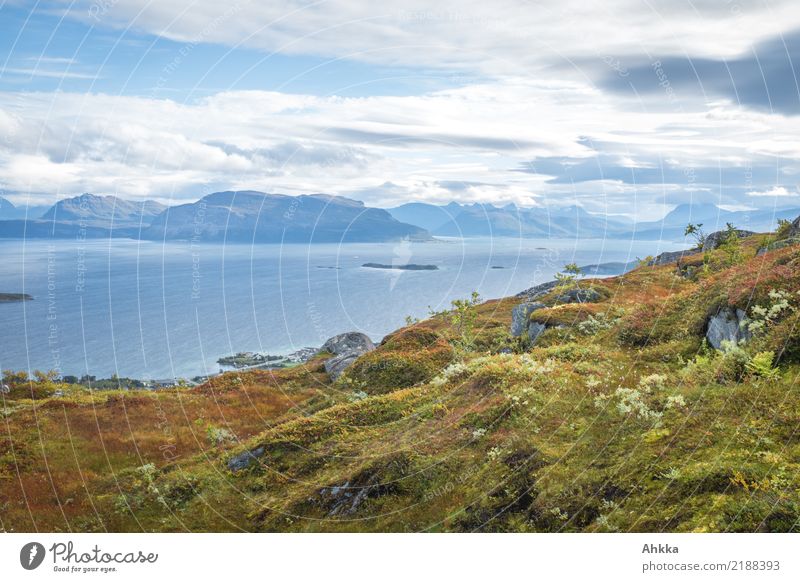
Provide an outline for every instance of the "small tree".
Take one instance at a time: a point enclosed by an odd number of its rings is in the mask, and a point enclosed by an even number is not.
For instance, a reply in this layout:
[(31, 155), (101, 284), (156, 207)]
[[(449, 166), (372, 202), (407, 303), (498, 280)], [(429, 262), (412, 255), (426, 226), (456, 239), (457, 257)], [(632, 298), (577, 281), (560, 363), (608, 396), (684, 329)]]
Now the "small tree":
[(695, 240), (696, 248), (703, 248), (706, 240), (706, 235), (702, 228), (703, 224), (701, 223), (695, 224), (690, 222), (685, 229), (684, 236), (691, 237)]
[(741, 243), (738, 231), (731, 223), (726, 223), (726, 231), (723, 239), (719, 247), (725, 255), (725, 263), (729, 266), (736, 264), (742, 261)]
[(560, 273), (556, 273), (555, 277), (559, 284), (558, 286), (564, 290), (569, 290), (573, 288), (579, 288), (578, 280), (583, 274), (581, 268), (575, 263), (570, 263), (565, 265)]
[(792, 227), (792, 221), (785, 219), (778, 219), (778, 227), (775, 234), (776, 238), (779, 239), (787, 238), (788, 237)]
[(469, 299), (456, 299), (451, 302), (451, 309), (437, 312), (432, 310), (429, 313), (431, 317), (435, 317), (440, 316), (446, 318), (450, 323), (457, 338), (455, 341), (456, 346), (465, 351), (469, 351), (474, 347), (475, 337), (474, 328), (477, 317), (477, 312), (474, 308), (482, 301), (478, 292), (473, 291)]

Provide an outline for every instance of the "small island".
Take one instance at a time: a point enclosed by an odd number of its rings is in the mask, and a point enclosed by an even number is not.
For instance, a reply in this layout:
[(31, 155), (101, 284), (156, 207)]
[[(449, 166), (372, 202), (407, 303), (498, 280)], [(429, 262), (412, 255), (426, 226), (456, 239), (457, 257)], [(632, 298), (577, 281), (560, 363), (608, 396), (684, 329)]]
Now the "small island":
[(18, 293), (0, 293), (0, 303), (19, 302), (34, 300), (32, 296), (28, 294)]
[(387, 269), (410, 270), (415, 270), (419, 271), (424, 270), (438, 270), (438, 266), (435, 265), (411, 264), (393, 265), (377, 263), (364, 263), (362, 267), (378, 269)]

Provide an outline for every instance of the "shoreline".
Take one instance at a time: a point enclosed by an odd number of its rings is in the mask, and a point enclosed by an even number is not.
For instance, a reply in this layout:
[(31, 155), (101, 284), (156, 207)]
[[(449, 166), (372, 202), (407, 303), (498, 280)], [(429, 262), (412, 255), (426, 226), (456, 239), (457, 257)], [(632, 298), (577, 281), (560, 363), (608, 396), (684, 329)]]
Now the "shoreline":
[[(219, 366), (217, 373), (202, 373), (190, 376), (177, 376), (173, 378), (149, 378), (121, 376), (112, 376), (105, 378), (99, 378), (95, 375), (87, 374), (80, 376), (65, 373), (57, 376), (62, 382), (83, 386), (91, 390), (155, 390), (174, 387), (199, 385), (211, 378), (232, 372), (244, 372), (252, 370), (269, 370), (282, 369), (302, 364), (317, 354), (320, 348), (304, 347), (284, 354), (274, 354), (263, 352), (242, 351), (222, 356), (214, 362)], [(507, 297), (519, 297), (527, 291), (550, 282), (545, 281), (526, 288), (515, 294), (495, 298), (489, 297), (485, 301)], [(611, 273), (595, 274), (587, 273), (588, 277), (598, 279), (616, 275)], [(597, 267), (607, 264), (603, 263), (599, 265), (588, 265), (585, 267)], [(243, 365), (234, 365), (238, 357)], [(339, 333), (344, 333), (349, 330), (344, 330)], [(222, 363), (227, 360), (232, 363)]]

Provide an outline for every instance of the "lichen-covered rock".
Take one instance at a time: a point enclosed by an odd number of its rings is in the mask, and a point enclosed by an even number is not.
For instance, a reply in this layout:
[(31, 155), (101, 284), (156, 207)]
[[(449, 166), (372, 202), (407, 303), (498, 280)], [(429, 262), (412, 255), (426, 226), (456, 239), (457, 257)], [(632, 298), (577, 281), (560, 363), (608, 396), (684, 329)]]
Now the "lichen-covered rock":
[(556, 303), (590, 303), (595, 302), (601, 299), (601, 296), (599, 292), (591, 288), (582, 289), (576, 288), (575, 289), (571, 289), (563, 293), (556, 298)]
[(529, 302), (539, 298), (547, 294), (560, 284), (558, 280), (552, 280), (529, 288), (517, 294), (515, 297), (525, 299)]
[(375, 349), (375, 346), (369, 337), (362, 333), (358, 332), (348, 332), (328, 339), (323, 345), (320, 351), (327, 351), (335, 356), (325, 361), (324, 366), (326, 371), (330, 376), (334, 380), (338, 379), (343, 372), (348, 367), (360, 356)]
[(764, 247), (760, 248), (757, 252), (757, 256), (760, 256), (768, 252), (795, 245), (800, 244), (800, 236), (792, 236), (792, 237), (776, 241), (770, 243)]
[(398, 453), (363, 470), (345, 482), (324, 487), (317, 491), (308, 501), (312, 505), (317, 506), (324, 510), (326, 517), (346, 517), (357, 513), (368, 501), (395, 494), (401, 491), (403, 479), (407, 477), (411, 464), (409, 456), (404, 453)]
[(746, 325), (748, 320), (743, 310), (726, 307), (719, 310), (716, 315), (712, 316), (708, 322), (706, 337), (710, 345), (716, 349), (722, 349), (724, 342), (738, 343), (741, 341), (746, 341), (750, 339), (751, 335)]
[(241, 453), (230, 458), (227, 463), (227, 466), (230, 471), (235, 472), (243, 470), (251, 466), (256, 460), (264, 455), (266, 447), (260, 446), (250, 450), (248, 450)]
[[(727, 238), (729, 234), (727, 230), (722, 230), (710, 234), (705, 238), (703, 248), (702, 250), (705, 252), (717, 249)], [(736, 236), (741, 239), (755, 235), (755, 232), (739, 229), (735, 229)]]
[(792, 223), (788, 233), (790, 237), (796, 236), (800, 236), (800, 216), (798, 216)]
[(662, 253), (650, 260), (647, 264), (649, 266), (658, 266), (676, 262), (684, 258), (692, 256), (700, 253), (702, 249), (693, 248), (684, 250)]
[(535, 321), (531, 321), (528, 326), (527, 335), (528, 333), (528, 338), (531, 344), (534, 344), (541, 334), (547, 329), (546, 325)]
[(368, 336), (359, 332), (347, 332), (330, 338), (321, 346), (321, 351), (327, 351), (335, 355), (342, 355), (348, 353), (360, 351), (363, 353), (371, 350), (375, 348), (374, 344)]
[(512, 320), (510, 332), (512, 337), (520, 337), (527, 330), (531, 313), (546, 306), (542, 303), (536, 302), (525, 302), (527, 303), (522, 303), (513, 308), (512, 313)]

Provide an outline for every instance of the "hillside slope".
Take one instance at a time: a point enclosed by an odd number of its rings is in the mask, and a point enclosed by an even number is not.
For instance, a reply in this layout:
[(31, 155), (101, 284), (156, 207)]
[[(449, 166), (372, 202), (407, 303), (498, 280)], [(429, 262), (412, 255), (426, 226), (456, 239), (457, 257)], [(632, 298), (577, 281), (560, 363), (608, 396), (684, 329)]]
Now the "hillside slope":
[[(34, 383), (7, 373), (3, 412), (7, 428), (0, 441), (0, 524), (5, 530), (151, 531), (798, 531), (800, 525), (800, 223), (775, 234), (723, 240), (718, 248), (666, 264), (643, 265), (622, 276), (532, 289), (516, 297), (476, 304), (461, 301), (454, 310), (394, 332), (375, 349), (359, 357), (334, 383), (325, 372), (326, 353), (303, 365), (288, 370), (223, 374), (198, 387), (151, 392), (91, 392), (41, 376)], [(746, 342), (716, 350), (708, 345), (728, 317), (742, 317), (724, 333), (746, 335)]]

